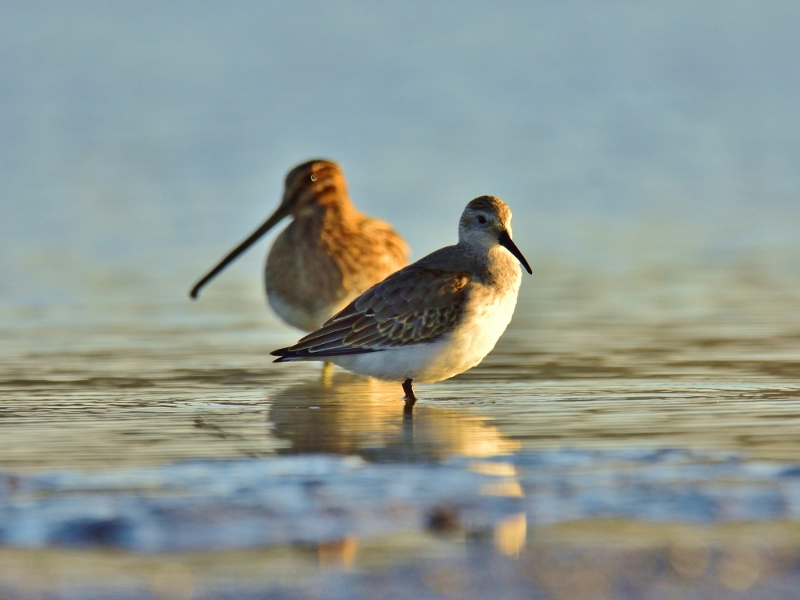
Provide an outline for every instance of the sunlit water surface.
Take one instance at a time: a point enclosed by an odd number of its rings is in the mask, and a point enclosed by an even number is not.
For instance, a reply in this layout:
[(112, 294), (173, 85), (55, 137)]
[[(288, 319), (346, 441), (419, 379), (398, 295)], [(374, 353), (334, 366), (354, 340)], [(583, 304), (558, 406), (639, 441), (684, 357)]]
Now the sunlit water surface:
[[(800, 138), (798, 2), (567, 3), (318, 3), (286, 3), (4, 3), (0, 28), (0, 599), (472, 599), (797, 598), (800, 587), (800, 244)], [(185, 297), (190, 285), (277, 204), (286, 170), (319, 154), (342, 162), (356, 206), (393, 224), (419, 256), (454, 240), (458, 213), (478, 193), (498, 194), (514, 211), (514, 238), (533, 266), (510, 329), (481, 366), (448, 382), (421, 386), (413, 420), (403, 418), (400, 387), (339, 372), (324, 380), (318, 364), (271, 364), (268, 352), (298, 338), (265, 308), (258, 274), (265, 244), (243, 257), (192, 303)]]
[[(292, 341), (298, 334), (279, 324), (263, 304), (258, 282), (229, 277), (193, 304), (180, 293), (180, 282), (144, 278), (126, 282), (102, 276), (69, 303), (7, 304), (3, 309), (0, 427), (0, 535), (9, 548), (0, 553), (0, 586), (13, 598), (47, 593), (128, 594), (132, 597), (247, 597), (244, 593), (354, 598), (418, 587), (420, 597), (479, 596), (487, 586), (510, 598), (534, 592), (561, 598), (604, 597), (628, 588), (643, 596), (677, 589), (709, 597), (743, 588), (773, 598), (797, 584), (800, 555), (800, 470), (800, 355), (800, 282), (792, 270), (749, 264), (716, 269), (693, 265), (673, 270), (640, 269), (609, 276), (541, 261), (534, 277), (526, 277), (515, 319), (493, 353), (477, 368), (449, 382), (418, 386), (420, 401), (411, 420), (402, 415), (401, 387), (338, 371), (325, 379), (318, 364), (272, 365), (267, 352)], [(484, 565), (476, 575), (470, 561)]]

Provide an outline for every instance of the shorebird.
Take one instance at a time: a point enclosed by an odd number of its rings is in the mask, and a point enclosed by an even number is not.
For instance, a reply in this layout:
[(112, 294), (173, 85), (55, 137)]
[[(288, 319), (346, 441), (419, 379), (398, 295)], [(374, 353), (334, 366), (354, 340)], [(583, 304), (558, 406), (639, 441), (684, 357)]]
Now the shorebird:
[(447, 379), (476, 366), (491, 351), (511, 320), (517, 300), (521, 277), (520, 263), (530, 274), (532, 269), (511, 238), (511, 211), (503, 201), (493, 196), (481, 196), (470, 201), (459, 219), (459, 243), (438, 250), (393, 274), (366, 291), (317, 330), (304, 337), (293, 346), (273, 351), (277, 362), (308, 360), (328, 361), (353, 372), (383, 380), (402, 382), (405, 398), (404, 412), (411, 413), (417, 399), (412, 386), (414, 381), (431, 383)]
[(278, 208), (262, 225), (224, 258), (191, 289), (190, 298), (197, 299), (200, 289), (263, 235), (286, 217), (293, 217), (292, 222), (277, 237), (267, 257), (265, 272), (265, 283), (268, 302), (281, 319), (288, 324), (304, 331), (315, 330), (366, 290), (408, 263), (409, 248), (401, 237), (385, 222), (371, 218), (359, 212), (350, 201), (343, 172), (337, 163), (317, 158), (296, 166), (286, 176), (283, 198)]

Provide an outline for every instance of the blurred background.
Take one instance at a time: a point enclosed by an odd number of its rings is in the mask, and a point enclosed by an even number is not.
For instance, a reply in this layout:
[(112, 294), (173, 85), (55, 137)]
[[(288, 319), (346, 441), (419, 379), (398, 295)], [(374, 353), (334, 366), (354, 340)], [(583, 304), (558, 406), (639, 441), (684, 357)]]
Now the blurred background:
[[(800, 584), (800, 234), (800, 4), (791, 1), (619, 2), (309, 2), (0, 2), (0, 597), (17, 599), (360, 598), (504, 598), (651, 598), (794, 597)], [(514, 320), (496, 348), (479, 367), (448, 382), (421, 387), (413, 420), (401, 418), (398, 387), (337, 372), (330, 382), (315, 364), (270, 365), (268, 352), (298, 338), (265, 307), (261, 273), (268, 242), (245, 254), (192, 303), (186, 296), (191, 285), (274, 210), (289, 168), (314, 156), (340, 161), (357, 208), (391, 223), (411, 245), (414, 260), (456, 239), (457, 219), (470, 198), (495, 194), (512, 206), (514, 238), (535, 270), (525, 278)]]
[[(0, 169), (2, 301), (49, 301), (80, 288), (86, 277), (106, 273), (166, 278), (171, 291), (180, 292), (259, 222), (279, 201), (284, 173), (296, 163), (318, 155), (342, 162), (355, 203), (366, 212), (391, 221), (408, 240), (416, 258), (455, 239), (458, 214), (469, 199), (487, 192), (504, 198), (514, 210), (515, 238), (534, 259), (577, 263), (601, 272), (643, 262), (796, 262), (800, 182), (800, 43), (796, 34), (800, 12), (795, 2), (556, 3), (522, 2), (479, 3), (241, 2), (230, 5), (208, 2), (99, 3), (5, 2), (0, 30)], [(264, 255), (254, 251), (226, 275), (256, 281)]]

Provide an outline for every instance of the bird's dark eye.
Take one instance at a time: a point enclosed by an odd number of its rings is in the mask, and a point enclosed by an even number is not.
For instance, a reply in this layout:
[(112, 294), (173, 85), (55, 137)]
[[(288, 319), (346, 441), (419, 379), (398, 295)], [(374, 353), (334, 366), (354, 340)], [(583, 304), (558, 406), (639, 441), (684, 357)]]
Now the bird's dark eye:
[(317, 181), (318, 178), (317, 175), (313, 174), (310, 177), (311, 181)]
[(487, 222), (487, 220), (485, 216), (479, 215), (477, 218), (478, 223), (482, 225), (486, 224)]

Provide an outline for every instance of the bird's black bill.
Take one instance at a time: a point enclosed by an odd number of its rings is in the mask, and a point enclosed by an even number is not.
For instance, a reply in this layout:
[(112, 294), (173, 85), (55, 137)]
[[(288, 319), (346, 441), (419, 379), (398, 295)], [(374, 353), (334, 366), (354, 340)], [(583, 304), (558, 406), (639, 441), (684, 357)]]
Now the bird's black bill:
[(498, 239), (499, 244), (511, 252), (520, 262), (530, 275), (532, 274), (532, 270), (529, 264), (511, 238), (507, 231), (503, 231), (500, 235)]
[(282, 204), (263, 224), (238, 246), (234, 249), (200, 280), (195, 285), (191, 290), (189, 295), (191, 299), (196, 299), (202, 287), (219, 273), (262, 236), (284, 218), (289, 215), (288, 209)]

